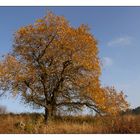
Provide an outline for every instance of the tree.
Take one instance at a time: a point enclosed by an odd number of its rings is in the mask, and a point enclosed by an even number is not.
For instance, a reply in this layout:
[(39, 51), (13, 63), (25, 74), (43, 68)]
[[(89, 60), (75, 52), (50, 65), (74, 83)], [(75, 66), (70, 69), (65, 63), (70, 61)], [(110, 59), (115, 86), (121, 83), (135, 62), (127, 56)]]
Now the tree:
[(0, 108), (0, 114), (6, 114), (7, 112), (7, 108), (6, 107), (1, 105)]
[(133, 109), (132, 108), (132, 113), (137, 115), (140, 114), (140, 106), (137, 107)]
[(102, 109), (101, 107), (103, 113), (110, 115), (115, 115), (119, 114), (123, 111), (126, 111), (128, 109), (129, 105), (127, 101), (126, 100), (126, 94), (125, 96), (123, 91), (117, 92), (115, 88), (113, 87), (103, 87), (105, 88), (101, 88), (103, 96), (102, 98), (104, 101), (102, 103)]
[(30, 103), (45, 108), (45, 120), (47, 120), (48, 116), (54, 116), (59, 109), (79, 110), (86, 106), (101, 114), (104, 107), (103, 105), (106, 98), (102, 99), (105, 94), (101, 89), (100, 84), (99, 77), (101, 73), (100, 64), (98, 54), (97, 42), (94, 37), (91, 33), (87, 25), (82, 25), (76, 28), (72, 27), (68, 21), (62, 16), (57, 16), (50, 12), (47, 16), (43, 18), (36, 21), (35, 24), (26, 26), (21, 28), (15, 33), (14, 37), (13, 51), (9, 54), (1, 61), (0, 66), (0, 86), (2, 91), (10, 91), (14, 95), (21, 95), (26, 103)]

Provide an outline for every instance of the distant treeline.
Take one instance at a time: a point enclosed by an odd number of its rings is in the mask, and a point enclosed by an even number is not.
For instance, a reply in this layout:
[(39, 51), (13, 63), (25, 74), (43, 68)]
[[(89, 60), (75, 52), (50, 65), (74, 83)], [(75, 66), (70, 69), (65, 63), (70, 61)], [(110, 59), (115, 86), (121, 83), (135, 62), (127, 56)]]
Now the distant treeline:
[(132, 113), (136, 114), (140, 114), (140, 106), (134, 109), (132, 109)]
[(133, 109), (129, 109), (126, 111), (122, 113), (124, 114), (132, 114), (139, 115), (140, 113), (140, 106), (138, 107), (137, 107)]

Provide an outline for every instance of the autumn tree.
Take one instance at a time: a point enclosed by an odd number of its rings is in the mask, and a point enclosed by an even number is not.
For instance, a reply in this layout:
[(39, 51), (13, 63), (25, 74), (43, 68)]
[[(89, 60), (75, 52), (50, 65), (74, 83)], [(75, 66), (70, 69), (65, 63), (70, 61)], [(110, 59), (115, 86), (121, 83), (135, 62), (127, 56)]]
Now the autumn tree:
[(101, 92), (102, 92), (101, 96), (102, 94), (101, 100), (103, 100), (102, 103), (101, 109), (103, 114), (112, 115), (117, 115), (121, 113), (122, 111), (126, 111), (128, 109), (129, 105), (126, 99), (127, 96), (125, 95), (123, 91), (118, 91), (113, 87), (101, 87)]
[(97, 42), (94, 37), (90, 32), (88, 26), (83, 24), (78, 27), (72, 27), (68, 21), (62, 16), (57, 16), (50, 12), (48, 15), (43, 18), (36, 21), (33, 25), (29, 25), (21, 28), (16, 32), (14, 36), (13, 51), (9, 54), (1, 61), (0, 66), (0, 86), (2, 91), (10, 91), (14, 95), (21, 95), (25, 102), (45, 108), (45, 120), (47, 120), (48, 116), (54, 116), (59, 109), (66, 108), (70, 110), (77, 110), (81, 109), (86, 106), (92, 109), (96, 112), (100, 114), (106, 109), (104, 109), (106, 100), (111, 98), (105, 98), (105, 94), (108, 93), (101, 90), (100, 84), (99, 77), (101, 73), (100, 64), (98, 54)]

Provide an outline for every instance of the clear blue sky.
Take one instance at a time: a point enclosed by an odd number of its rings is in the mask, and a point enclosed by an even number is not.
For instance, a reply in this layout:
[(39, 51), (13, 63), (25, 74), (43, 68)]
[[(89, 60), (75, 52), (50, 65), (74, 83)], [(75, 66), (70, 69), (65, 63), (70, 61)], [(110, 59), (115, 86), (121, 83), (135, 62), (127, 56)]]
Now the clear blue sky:
[[(48, 9), (58, 15), (64, 15), (70, 22), (74, 26), (78, 26), (83, 23), (88, 24), (91, 29), (91, 31), (95, 36), (98, 41), (98, 45), (100, 53), (99, 54), (103, 64), (102, 69), (102, 74), (100, 78), (103, 86), (115, 86), (117, 90), (123, 90), (128, 97), (127, 100), (131, 103), (131, 107), (135, 107), (140, 106), (140, 7), (0, 7), (0, 55), (4, 54), (8, 52), (12, 49), (12, 45), (13, 35), (16, 30), (21, 27), (30, 24), (34, 23), (35, 20), (45, 15), (47, 10)], [(1, 105), (7, 106), (8, 110), (14, 112), (35, 111), (29, 107), (19, 103), (19, 99), (11, 99), (3, 98), (0, 102)]]

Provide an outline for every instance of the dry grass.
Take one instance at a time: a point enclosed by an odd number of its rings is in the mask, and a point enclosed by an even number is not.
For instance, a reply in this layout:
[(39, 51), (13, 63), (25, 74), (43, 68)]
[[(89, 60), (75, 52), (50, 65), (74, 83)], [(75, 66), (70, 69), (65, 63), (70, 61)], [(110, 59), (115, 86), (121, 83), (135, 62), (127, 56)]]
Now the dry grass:
[(43, 116), (35, 114), (31, 114), (27, 115), (26, 114), (16, 115), (12, 115), (9, 114), (5, 115), (1, 115), (0, 118), (0, 133), (5, 134), (30, 134), (28, 133), (33, 134), (37, 133), (44, 134), (44, 133), (51, 134), (90, 134), (105, 133), (112, 134), (117, 133), (121, 134), (126, 133), (131, 133), (135, 134), (136, 133), (140, 133), (140, 115), (126, 115), (114, 117), (93, 117), (89, 116), (83, 117), (82, 116), (76, 117), (70, 117), (72, 116), (66, 117), (58, 117), (54, 119), (49, 120), (47, 125), (46, 126), (43, 122)]

